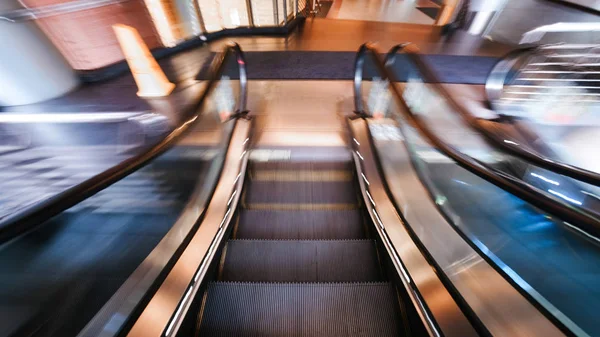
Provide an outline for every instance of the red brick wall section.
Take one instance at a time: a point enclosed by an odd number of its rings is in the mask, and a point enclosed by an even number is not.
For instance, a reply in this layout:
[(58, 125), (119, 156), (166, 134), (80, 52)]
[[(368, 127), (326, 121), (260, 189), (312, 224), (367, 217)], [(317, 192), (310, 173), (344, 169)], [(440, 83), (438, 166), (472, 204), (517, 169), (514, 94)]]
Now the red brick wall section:
[[(125, 59), (112, 28), (112, 24), (124, 24), (136, 28), (150, 49), (162, 46), (143, 0), (130, 0), (124, 2), (82, 11), (62, 14), (37, 20), (38, 24), (67, 59), (73, 68), (77, 70), (93, 70)], [(37, 7), (67, 2), (72, 0), (25, 0), (26, 5), (30, 7)]]

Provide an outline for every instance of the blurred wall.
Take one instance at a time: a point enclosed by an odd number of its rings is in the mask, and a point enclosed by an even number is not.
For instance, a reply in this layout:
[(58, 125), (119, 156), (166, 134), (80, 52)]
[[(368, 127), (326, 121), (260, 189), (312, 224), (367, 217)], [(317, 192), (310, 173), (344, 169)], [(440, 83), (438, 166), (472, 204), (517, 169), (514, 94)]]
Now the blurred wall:
[[(508, 0), (492, 25), (489, 29), (487, 35), (496, 40), (509, 43), (518, 44), (523, 34), (531, 30), (540, 26), (561, 22), (598, 22), (600, 18), (599, 16), (545, 0)], [(541, 41), (550, 43), (563, 40), (564, 41), (587, 43), (593, 43), (590, 39), (594, 40), (593, 34), (579, 34), (575, 36), (572, 34), (553, 34), (547, 39), (552, 39), (555, 41)]]
[[(48, 36), (66, 58), (73, 68), (77, 70), (92, 70), (115, 63), (124, 59), (122, 52), (112, 28), (112, 24), (123, 24), (131, 26), (137, 29), (149, 48), (154, 48), (162, 46), (161, 42), (143, 0), (130, 0), (86, 10), (60, 14), (46, 17), (36, 20), (37, 24)], [(29, 7), (34, 8), (69, 2), (62, 0), (21, 0)]]
[(598, 0), (564, 0), (562, 1), (567, 2), (581, 6), (595, 10), (600, 11), (600, 1)]
[[(0, 73), (0, 106), (20, 105), (33, 103), (57, 97), (75, 88), (78, 83), (77, 77), (65, 59), (33, 21), (13, 22), (0, 20)], [(0, 0), (0, 12), (6, 12), (22, 8), (17, 0)]]

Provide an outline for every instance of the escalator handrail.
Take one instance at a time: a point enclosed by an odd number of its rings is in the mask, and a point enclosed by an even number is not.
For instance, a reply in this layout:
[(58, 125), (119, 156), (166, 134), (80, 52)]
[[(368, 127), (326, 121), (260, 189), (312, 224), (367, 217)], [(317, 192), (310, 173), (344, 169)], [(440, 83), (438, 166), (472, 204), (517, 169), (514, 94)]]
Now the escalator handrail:
[[(484, 136), (488, 142), (493, 144), (496, 147), (500, 147), (507, 152), (522, 159), (529, 161), (542, 168), (587, 183), (600, 187), (600, 174), (575, 166), (555, 160), (520, 146), (511, 142), (505, 142), (503, 138), (491, 132), (482, 124), (480, 119), (476, 118), (465, 109), (461, 107), (452, 100), (448, 100), (449, 102), (470, 127)], [(494, 108), (494, 102), (500, 97), (507, 77), (511, 70), (522, 63), (536, 50), (532, 48), (526, 48), (513, 51), (504, 56), (494, 67), (488, 76), (485, 87), (488, 101), (490, 107)], [(417, 53), (409, 52), (412, 59), (426, 78), (430, 78), (435, 75)]]
[[(365, 43), (358, 50), (355, 65), (362, 67), (367, 53), (371, 54), (382, 78), (390, 83), (389, 87), (400, 104), (400, 113), (415, 126), (418, 131), (438, 150), (465, 169), (516, 196), (569, 223), (579, 227), (586, 232), (596, 236), (600, 235), (600, 219), (589, 213), (564, 203), (557, 199), (522, 181), (493, 168), (471, 157), (464, 154), (438, 137), (420, 116), (413, 114), (403, 96), (394, 82), (398, 82), (381, 57), (377, 49), (369, 43)], [(362, 77), (362, 70), (355, 69), (354, 89), (355, 99), (355, 113), (361, 117), (368, 117), (368, 113), (363, 108), (361, 91)], [(393, 48), (396, 52), (408, 48), (414, 48), (409, 44), (402, 44)]]
[[(383, 80), (389, 80), (388, 71), (385, 65), (385, 63), (380, 60), (377, 49), (370, 43), (363, 43), (357, 52), (354, 67), (353, 89), (354, 91), (354, 113), (362, 117), (367, 117), (369, 116), (365, 109), (361, 94), (365, 59), (367, 52), (370, 52), (373, 56), (375, 60), (375, 65), (380, 74), (384, 77)], [(406, 46), (409, 43), (396, 45), (396, 47)]]
[(184, 121), (161, 139), (153, 143), (146, 151), (128, 159), (88, 179), (20, 212), (9, 215), (0, 221), (0, 244), (7, 242), (20, 235), (33, 229), (47, 220), (113, 184), (131, 174), (152, 160), (172, 147), (178, 140), (182, 138), (194, 123), (198, 120), (205, 102), (224, 72), (228, 60), (235, 55), (239, 71), (239, 79), (240, 90), (234, 117), (246, 114), (247, 81), (245, 56), (240, 46), (236, 43), (230, 43), (212, 61), (210, 69), (210, 77), (204, 90), (200, 93), (196, 102), (183, 111)]
[[(523, 65), (535, 52), (537, 48), (535, 47), (527, 47), (513, 50), (509, 52), (494, 64), (486, 79), (485, 86), (485, 91), (487, 103), (492, 108), (498, 99), (499, 100), (504, 89), (504, 86), (509, 75), (514, 68), (518, 73)], [(387, 55), (391, 55), (393, 47)]]

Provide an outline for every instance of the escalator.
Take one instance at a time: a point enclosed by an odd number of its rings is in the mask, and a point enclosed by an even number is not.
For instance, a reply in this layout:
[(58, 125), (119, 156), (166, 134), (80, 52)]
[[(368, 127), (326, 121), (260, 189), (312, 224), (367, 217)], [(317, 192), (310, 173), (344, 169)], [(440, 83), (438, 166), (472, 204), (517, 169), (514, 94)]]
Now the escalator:
[[(245, 111), (245, 72), (241, 51), (233, 46), (215, 63), (214, 76), (195, 108), (207, 101), (206, 113), (200, 114), (195, 110), (184, 118), (185, 123), (137, 152), (118, 157), (71, 185), (61, 185), (47, 205), (10, 223), (12, 230), (0, 248), (0, 263), (3, 267), (0, 294), (0, 334), (8, 336), (86, 336), (135, 334), (137, 324), (170, 281), (171, 274), (180, 277), (178, 266), (188, 258), (189, 251), (198, 256), (202, 251), (194, 250), (197, 239), (209, 243), (211, 247), (198, 265), (202, 272), (205, 259), (212, 267), (196, 285), (202, 289), (193, 297), (195, 308), (187, 311), (185, 323), (176, 335), (225, 336), (275, 335), (280, 336), (415, 336), (428, 335), (422, 318), (389, 254), (389, 249), (375, 228), (361, 192), (354, 154), (349, 148), (321, 149), (316, 148), (288, 149), (304, 153), (300, 158), (276, 160), (247, 159), (252, 151), (251, 120), (240, 113), (225, 121), (219, 119), (215, 102), (206, 98), (222, 75), (224, 61), (235, 52), (240, 66), (239, 111)], [(42, 166), (48, 158), (15, 162), (20, 165), (37, 165), (58, 179), (64, 169)], [(69, 167), (88, 167), (76, 153), (71, 153), (74, 161)], [(24, 153), (6, 154), (6, 161)], [(170, 323), (163, 334), (173, 336)], [(170, 312), (163, 301), (161, 311)], [(173, 310), (175, 319), (181, 310)], [(29, 171), (23, 178), (33, 178)], [(210, 229), (219, 229), (205, 236)]]
[(238, 219), (221, 254), (216, 274), (204, 293), (198, 319), (198, 335), (210, 337), (215, 336), (386, 336), (413, 335), (419, 331), (412, 331), (405, 307), (401, 308), (396, 287), (392, 282), (371, 230), (372, 224), (366, 221), (360, 199), (355, 187), (355, 175), (349, 154), (347, 161), (300, 161), (250, 162), (248, 180), (242, 198)]
[[(463, 262), (443, 258), (451, 267), (444, 271), (417, 241), (386, 189), (372, 145), (368, 118), (344, 118), (347, 128), (343, 128), (344, 146), (262, 148), (253, 129), (260, 123), (245, 110), (245, 62), (240, 49), (232, 46), (240, 72), (239, 107), (223, 118), (217, 100), (207, 102), (209, 113), (189, 115), (182, 127), (190, 129), (185, 133), (175, 130), (166, 143), (158, 143), (145, 157), (126, 167), (127, 173), (106, 180), (91, 198), (82, 197), (77, 203), (0, 250), (0, 262), (12, 268), (2, 296), (10, 300), (4, 311), (19, 304), (25, 313), (15, 311), (3, 319), (13, 328), (6, 335), (55, 336), (205, 336), (462, 336), (490, 335), (453, 284), (453, 266)], [(224, 54), (206, 91), (219, 86), (214, 83), (223, 76)], [(22, 268), (16, 261), (29, 260), (40, 268)], [(289, 156), (254, 155), (259, 152), (289, 152)], [(46, 276), (30, 286), (26, 282), (35, 278), (32, 273)], [(208, 125), (217, 130), (202, 132)], [(454, 246), (455, 240), (442, 245)], [(217, 97), (225, 93), (216, 89)], [(57, 311), (51, 303), (59, 303)]]
[[(424, 202), (412, 209), (393, 199), (371, 129), (383, 125), (359, 108), (355, 109), (359, 118), (344, 118), (344, 147), (260, 146), (256, 130), (258, 122), (245, 109), (246, 91), (245, 61), (239, 46), (233, 45), (215, 62), (214, 75), (196, 109), (207, 99), (208, 113), (195, 112), (178, 128), (123, 170), (128, 171), (106, 179), (89, 195), (78, 200), (55, 216), (0, 248), (0, 261), (9, 273), (0, 295), (7, 305), (2, 308), (4, 326), (12, 325), (5, 335), (52, 336), (210, 337), (231, 336), (426, 336), (469, 337), (478, 335), (559, 336), (557, 327), (501, 277), (448, 224), (439, 222), (441, 212)], [(240, 72), (238, 107), (225, 119), (218, 104), (206, 98), (223, 74), (223, 63), (235, 52)], [(421, 237), (434, 231), (416, 231), (416, 218), (443, 226), (440, 236)], [(529, 320), (512, 328), (515, 312)], [(382, 136), (398, 141), (404, 137), (386, 134)], [(405, 188), (411, 194), (419, 189)], [(270, 156), (279, 151), (287, 154)]]

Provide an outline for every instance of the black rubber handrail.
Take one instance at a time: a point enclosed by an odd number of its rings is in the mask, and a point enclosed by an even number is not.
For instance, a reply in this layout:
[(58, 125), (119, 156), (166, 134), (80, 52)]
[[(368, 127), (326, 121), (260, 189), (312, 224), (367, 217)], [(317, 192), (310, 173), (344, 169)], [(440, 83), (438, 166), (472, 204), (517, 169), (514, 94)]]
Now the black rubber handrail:
[[(485, 121), (475, 117), (453, 99), (442, 86), (438, 86), (438, 92), (444, 96), (450, 105), (472, 129), (484, 136), (485, 140), (494, 147), (499, 147), (512, 155), (530, 162), (544, 169), (596, 186), (600, 186), (600, 174), (582, 168), (558, 161), (526, 148), (514, 142), (505, 142), (505, 140), (510, 140), (510, 137), (502, 137), (498, 134), (490, 131), (482, 122)], [(502, 90), (502, 86), (507, 75), (515, 65), (521, 65), (522, 61), (536, 51), (533, 47), (512, 51), (499, 61), (488, 76), (486, 83), (486, 92), (490, 106), (493, 107), (494, 98), (499, 96), (498, 90)], [(432, 83), (439, 83), (435, 74), (417, 51), (407, 51), (406, 55), (410, 58), (426, 80)], [(388, 58), (392, 58), (401, 48), (394, 47), (388, 54)], [(500, 69), (505, 72), (505, 74), (498, 74)], [(498, 83), (489, 83), (493, 81)]]
[[(535, 187), (464, 154), (438, 137), (420, 116), (413, 114), (398, 87), (391, 82), (398, 82), (393, 73), (389, 70), (377, 49), (369, 43), (361, 45), (357, 53), (355, 65), (360, 66), (361, 70), (355, 69), (354, 89), (355, 99), (355, 112), (362, 117), (369, 116), (368, 112), (364, 110), (361, 96), (362, 68), (366, 54), (370, 53), (383, 80), (390, 82), (389, 86), (400, 105), (400, 113), (417, 128), (419, 132), (436, 148), (445, 155), (453, 160), (460, 166), (514, 195), (571, 224), (595, 236), (600, 235), (600, 219), (586, 211), (567, 204)], [(394, 48), (396, 52), (408, 48), (415, 48), (407, 43)]]
[(20, 212), (9, 215), (0, 222), (0, 244), (8, 241), (21, 234), (33, 229), (45, 221), (126, 177), (172, 147), (198, 119), (205, 102), (224, 72), (227, 61), (235, 54), (239, 70), (239, 78), (240, 92), (234, 117), (246, 114), (247, 82), (245, 57), (240, 47), (236, 42), (226, 46), (222, 52), (216, 56), (211, 65), (210, 78), (207, 85), (200, 95), (195, 104), (191, 105), (188, 110), (183, 112), (185, 117), (182, 123), (163, 138), (152, 144), (148, 150), (124, 161), (113, 167), (95, 176), (52, 197), (34, 205)]

